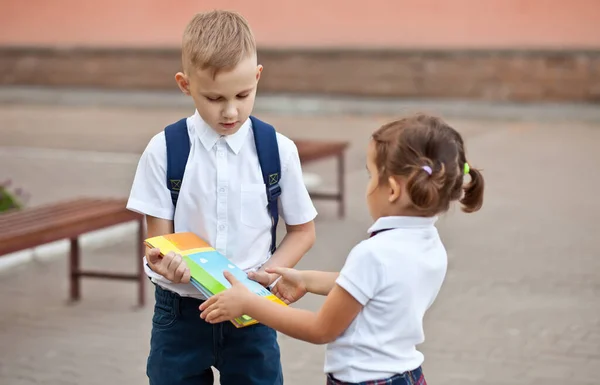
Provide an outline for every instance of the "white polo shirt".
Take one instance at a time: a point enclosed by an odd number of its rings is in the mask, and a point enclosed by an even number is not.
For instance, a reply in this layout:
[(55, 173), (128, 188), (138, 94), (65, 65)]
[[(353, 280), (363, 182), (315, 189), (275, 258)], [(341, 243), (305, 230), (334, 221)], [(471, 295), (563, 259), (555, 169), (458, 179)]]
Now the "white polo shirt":
[(437, 218), (409, 217), (385, 217), (378, 219), (370, 229), (369, 233), (379, 232), (354, 247), (341, 270), (337, 283), (354, 297), (364, 307), (343, 334), (327, 346), (325, 366), (325, 372), (330, 373), (338, 380), (353, 383), (386, 378), (417, 368), (423, 363), (424, 357), (415, 347), (424, 341), (423, 316), (438, 294), (446, 273), (447, 265), (447, 255), (434, 224)]
[[(187, 119), (191, 147), (174, 217), (174, 228), (176, 232), (194, 232), (231, 260), (245, 271), (257, 270), (270, 258), (271, 232), (271, 220), (267, 207), (267, 197), (249, 118), (234, 135), (222, 137), (206, 124), (197, 112)], [(127, 205), (128, 209), (147, 215), (165, 219), (173, 220), (173, 205), (166, 181), (166, 146), (164, 130), (152, 138), (140, 158)], [(277, 133), (281, 167), (279, 211), (281, 220), (290, 225), (304, 224), (314, 219), (317, 214), (303, 181), (300, 162), (296, 145), (282, 134)], [(149, 269), (144, 258), (146, 273), (160, 286), (184, 296), (203, 298), (191, 284), (174, 284)]]

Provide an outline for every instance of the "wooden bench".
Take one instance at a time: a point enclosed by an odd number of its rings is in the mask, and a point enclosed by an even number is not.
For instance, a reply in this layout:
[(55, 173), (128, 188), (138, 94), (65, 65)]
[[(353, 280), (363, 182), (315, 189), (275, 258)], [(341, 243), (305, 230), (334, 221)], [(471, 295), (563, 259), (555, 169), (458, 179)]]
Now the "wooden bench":
[(293, 140), (298, 149), (300, 161), (304, 164), (315, 161), (331, 157), (337, 158), (337, 192), (333, 193), (315, 192), (310, 192), (311, 197), (314, 199), (337, 200), (338, 204), (338, 217), (344, 217), (345, 213), (345, 151), (349, 144), (348, 142), (327, 141), (313, 140)]
[[(138, 302), (139, 306), (144, 306), (144, 286), (146, 279), (141, 259), (145, 251), (143, 243), (144, 237), (144, 227), (143, 216), (126, 209), (126, 201), (110, 199), (90, 199), (84, 198), (0, 214), (0, 256), (64, 239), (70, 239), (69, 273), (70, 287), (70, 300), (75, 301), (80, 300), (80, 281), (82, 277), (128, 280), (138, 281)], [(136, 252), (133, 259), (137, 268), (137, 273), (131, 274), (112, 272), (83, 270), (80, 265), (80, 258), (79, 235), (130, 221), (135, 221), (139, 223)]]

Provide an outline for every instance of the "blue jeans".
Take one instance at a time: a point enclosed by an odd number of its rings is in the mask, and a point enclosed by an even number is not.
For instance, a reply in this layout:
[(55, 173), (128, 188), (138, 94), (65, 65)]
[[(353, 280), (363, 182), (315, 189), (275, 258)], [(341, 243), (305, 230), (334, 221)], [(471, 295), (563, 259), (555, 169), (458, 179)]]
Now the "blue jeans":
[(340, 381), (336, 379), (330, 374), (327, 375), (327, 385), (427, 385), (426, 381), (423, 374), (421, 366), (415, 369), (386, 379), (373, 380), (357, 383), (351, 383)]
[(174, 293), (156, 286), (155, 293), (156, 302), (152, 322), (150, 352), (147, 362), (147, 373), (151, 385), (213, 385), (212, 365), (220, 372), (220, 382), (224, 385), (283, 385), (283, 377), (280, 359), (280, 352), (276, 332), (271, 328), (258, 324), (238, 329), (230, 321), (212, 325), (199, 318), (199, 307), (202, 301), (196, 299), (181, 297)]

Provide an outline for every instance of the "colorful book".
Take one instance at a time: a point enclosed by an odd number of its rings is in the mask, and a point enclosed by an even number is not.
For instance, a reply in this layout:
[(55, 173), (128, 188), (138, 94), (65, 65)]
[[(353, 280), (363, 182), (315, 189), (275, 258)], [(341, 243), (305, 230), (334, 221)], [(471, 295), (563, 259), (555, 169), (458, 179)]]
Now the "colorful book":
[[(204, 296), (208, 298), (225, 290), (231, 286), (222, 273), (227, 270), (234, 275), (236, 279), (246, 286), (251, 291), (274, 302), (286, 306), (286, 304), (259, 283), (248, 278), (245, 272), (195, 234), (190, 232), (182, 232), (149, 238), (144, 241), (149, 247), (160, 249), (161, 254), (165, 255), (171, 251), (181, 255), (189, 267), (191, 276), (190, 281)], [(231, 321), (237, 328), (256, 324), (257, 321), (246, 315)]]

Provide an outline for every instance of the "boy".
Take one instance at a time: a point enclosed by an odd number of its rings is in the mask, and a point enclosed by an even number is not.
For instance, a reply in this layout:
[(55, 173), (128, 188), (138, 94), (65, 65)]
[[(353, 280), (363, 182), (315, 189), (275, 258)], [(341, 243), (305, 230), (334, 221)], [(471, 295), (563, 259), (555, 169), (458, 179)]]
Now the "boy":
[[(316, 212), (303, 182), (297, 149), (292, 141), (277, 132), (277, 140), (281, 170), (279, 206), (281, 217), (286, 222), (287, 233), (274, 254), (270, 253), (272, 220), (268, 210), (266, 189), (258, 158), (250, 116), (262, 67), (257, 64), (255, 40), (246, 20), (235, 12), (213, 11), (196, 15), (189, 23), (184, 34), (182, 48), (183, 71), (176, 74), (175, 79), (182, 92), (192, 97), (196, 108), (195, 114), (186, 119), (190, 145), (190, 152), (176, 207), (174, 207), (166, 181), (167, 156), (165, 134), (161, 132), (152, 138), (139, 161), (127, 208), (146, 215), (147, 235), (151, 237), (174, 232), (190, 231), (197, 234), (247, 272), (251, 278), (266, 286), (272, 285), (277, 276), (265, 272), (265, 268), (278, 266), (293, 267), (312, 246), (315, 239), (314, 220)], [(213, 385), (212, 367), (219, 369), (221, 382), (225, 385), (283, 384), (279, 349), (275, 331), (261, 324), (238, 329), (229, 322), (211, 325), (199, 318), (199, 305), (205, 300), (189, 282), (189, 270), (179, 255), (170, 254), (161, 258), (157, 249), (148, 250), (144, 259), (147, 274), (156, 285), (156, 299), (147, 372), (151, 384), (181, 385), (186, 384)]]

